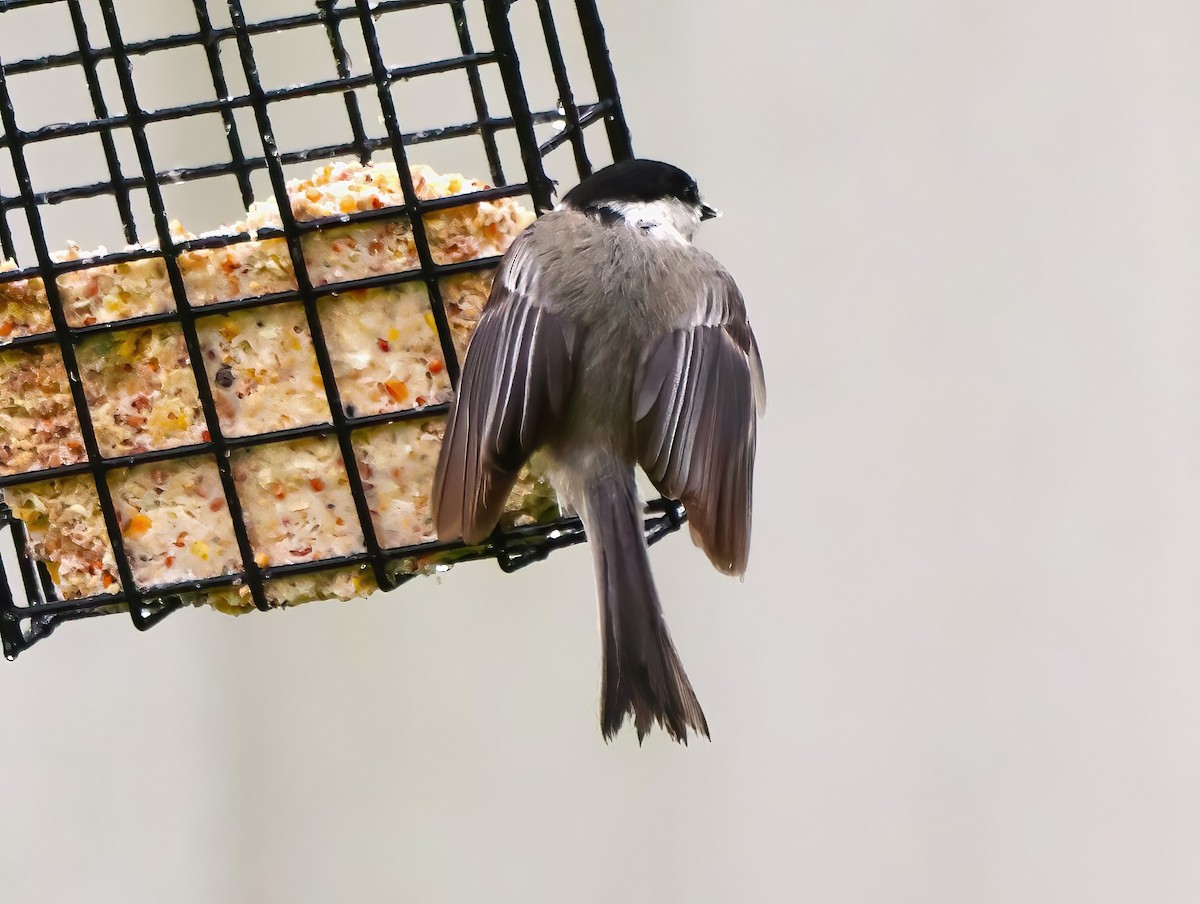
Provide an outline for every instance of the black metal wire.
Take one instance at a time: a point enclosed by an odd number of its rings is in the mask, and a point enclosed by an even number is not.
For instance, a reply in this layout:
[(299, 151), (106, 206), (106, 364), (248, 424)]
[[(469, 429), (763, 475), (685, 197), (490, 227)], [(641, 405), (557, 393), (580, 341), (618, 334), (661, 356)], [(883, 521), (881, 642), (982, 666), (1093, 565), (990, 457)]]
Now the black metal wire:
[[(18, 552), (20, 599), (0, 567), (0, 642), (10, 659), (63, 623), (126, 609), (143, 631), (184, 605), (190, 595), (246, 585), (257, 608), (267, 608), (267, 581), (348, 567), (369, 568), (381, 588), (405, 584), (430, 556), (451, 552), (456, 560), (495, 559), (505, 571), (517, 570), (585, 537), (575, 517), (500, 531), (483, 546), (464, 548), (460, 541), (385, 548), (380, 542), (357, 464), (353, 436), (363, 428), (445, 415), (445, 403), (368, 416), (348, 416), (343, 408), (317, 305), (320, 296), (420, 281), (425, 285), (451, 384), (457, 387), (460, 367), (441, 296), (441, 281), (451, 275), (495, 268), (496, 257), (437, 265), (425, 232), (425, 215), (486, 200), (530, 196), (539, 214), (550, 207), (551, 190), (543, 159), (568, 143), (579, 175), (592, 171), (583, 132), (603, 120), (615, 160), (633, 154), (594, 0), (578, 0), (579, 23), (597, 96), (579, 103), (549, 0), (524, 0), (537, 5), (558, 97), (531, 99), (520, 69), (509, 19), (510, 0), (483, 0), (492, 51), (476, 50), (465, 0), (317, 0), (313, 12), (248, 23), (242, 0), (227, 0), (232, 25), (215, 28), (206, 0), (193, 0), (197, 32), (126, 43), (110, 0), (0, 0), (0, 30), (5, 12), (53, 2), (64, 3), (79, 48), (73, 51), (0, 63), (0, 145), (10, 156), (18, 194), (0, 198), (0, 252), (15, 259), (17, 243), (7, 216), (20, 210), (26, 216), (35, 259), (0, 277), (0, 283), (40, 278), (51, 309), (54, 332), (5, 340), (0, 352), (53, 343), (62, 353), (87, 459), (57, 468), (0, 477), (0, 489), (82, 474), (93, 480), (120, 577), (119, 593), (60, 600), (48, 573), (29, 551), (25, 527), (0, 501), (0, 531), (9, 530)], [(91, 335), (153, 324), (175, 324), (184, 336), (208, 432), (205, 442), (104, 459), (99, 450), (75, 358), (75, 345)], [(197, 319), (290, 302), (302, 305), (325, 388), (330, 422), (250, 436), (224, 436), (197, 337)], [(235, 450), (321, 436), (338, 442), (364, 540), (362, 552), (322, 560), (262, 567), (256, 563), (228, 456)], [(216, 459), (243, 566), (241, 570), (206, 579), (142, 589), (135, 580), (107, 479), (114, 470), (195, 456)], [(386, 151), (395, 161), (405, 205), (298, 223), (290, 211), (284, 166), (350, 154), (365, 162)], [(62, 274), (152, 258), (162, 259), (175, 300), (171, 310), (112, 323), (72, 326), (67, 324), (56, 281)], [(293, 290), (193, 307), (188, 301), (177, 259), (181, 253), (274, 238), (286, 240), (297, 284)], [(244, 205), (253, 201), (251, 175), (265, 170), (280, 210), (281, 228), (174, 241), (164, 204), (161, 185), (224, 176), (236, 178)], [(419, 265), (414, 269), (314, 287), (307, 268), (301, 239), (316, 230), (391, 220), (410, 223)], [(156, 247), (135, 247), (68, 261), (54, 261), (40, 214), (48, 205), (88, 198), (112, 198), (129, 243), (139, 242), (133, 199), (144, 191), (152, 215)], [(409, 149), (427, 141), (481, 140), (494, 188), (451, 198), (419, 200), (409, 170)], [(131, 60), (140, 55), (187, 47), (203, 49), (216, 99), (153, 110), (139, 105)], [(7, 78), (69, 66), (80, 68), (89, 92), (94, 118), (19, 130)], [(267, 91), (261, 86), (252, 38), (311, 26), (323, 28), (335, 63), (336, 78)], [(436, 5), (448, 8), (460, 55), (413, 65), (386, 63), (376, 28), (378, 17)], [(400, 81), (453, 70), (466, 73), (476, 119), (405, 133), (392, 89)], [(229, 161), (164, 171), (157, 170), (146, 132), (148, 125), (214, 113), (220, 115), (228, 137)], [(271, 108), (283, 100), (341, 94), (350, 138), (281, 153), (276, 143)], [(83, 134), (99, 134), (110, 178), (105, 182), (34, 189), (26, 160), (41, 144)], [(650, 505), (645, 530), (650, 543), (679, 528), (685, 516), (680, 504), (662, 499)], [(236, 48), (247, 87), (245, 95), (231, 96), (221, 53), (224, 41)], [(359, 90), (376, 91), (386, 135), (372, 138), (363, 120)], [(523, 179), (510, 183), (497, 138), (503, 132), (516, 133)], [(113, 114), (99, 77), (99, 63), (111, 60), (116, 69), (124, 112)], [(370, 71), (353, 71), (343, 29), (356, 23), (361, 30)], [(83, 11), (86, 3), (99, 3), (108, 47), (91, 47)], [(123, 173), (113, 137), (116, 129), (128, 130), (136, 152), (136, 172)], [(264, 153), (248, 153), (234, 113), (252, 111)], [(508, 116), (495, 116), (483, 75), (488, 66), (499, 71)], [(561, 131), (539, 144), (534, 126), (561, 122)]]
[[(50, 55), (39, 58), (16, 60), (4, 65), (10, 75), (49, 70), (82, 63), (82, 54), (79, 50), (66, 53)], [(245, 31), (252, 36), (262, 34), (277, 33), (323, 23), (324, 16), (320, 12), (276, 18), (248, 24)], [(126, 54), (133, 56), (142, 55), (156, 51), (204, 44), (205, 38), (199, 34), (175, 35), (130, 43), (124, 47)], [(374, 13), (378, 15), (398, 10), (449, 4), (454, 0), (376, 0), (373, 6)], [(0, 0), (0, 13), (26, 5), (39, 5), (63, 0), (28, 0), (23, 4), (17, 0)], [(218, 41), (236, 37), (237, 30), (232, 27), (214, 29), (212, 36)], [(338, 9), (330, 13), (334, 18), (357, 18), (358, 12), (352, 9)], [(111, 49), (97, 49), (96, 60), (113, 57)], [(101, 0), (103, 4), (112, 0)]]
[[(131, 250), (95, 255), (70, 261), (54, 262), (50, 272), (55, 275), (159, 257), (162, 252), (153, 248), (136, 248)], [(392, 207), (318, 219), (297, 223), (295, 229), (302, 234), (319, 231), (330, 226), (353, 224), (374, 220), (407, 219), (407, 208)], [(524, 183), (496, 189), (488, 189), (457, 196), (432, 199), (420, 202), (419, 209), (424, 213), (472, 204), (481, 201), (528, 194), (529, 188)], [(253, 235), (246, 233), (223, 234), (173, 243), (173, 249), (179, 253), (203, 249), (219, 248), (240, 243), (273, 238), (287, 238), (282, 229), (262, 228)], [(38, 266), (0, 274), (0, 284), (27, 278), (37, 278), (43, 276), (43, 270)], [(437, 265), (447, 275), (462, 264)], [(331, 290), (340, 291), (352, 284), (348, 281), (340, 284), (330, 283)], [(420, 278), (420, 271), (411, 271), (416, 274), (413, 278)], [(225, 172), (229, 170), (229, 164), (222, 164)], [(207, 306), (204, 310), (213, 310), (216, 306)]]
[[(348, 75), (344, 77), (262, 91), (261, 96), (267, 103), (341, 93), (349, 89), (367, 87), (372, 84), (372, 77), (367, 75)], [(256, 99), (248, 94), (235, 97), (198, 102), (163, 108), (155, 111), (141, 111), (139, 121), (148, 124), (166, 122), (201, 114), (219, 112), (226, 109), (251, 108)], [(74, 137), (130, 125), (128, 115), (117, 114), (75, 123), (53, 123), (27, 132), (24, 137), (25, 143), (30, 144), (67, 137)], [(491, 55), (475, 53), (470, 56), (460, 56), (401, 67), (391, 67), (387, 71), (391, 79), (404, 79), (455, 71), (491, 61)]]
[[(386, 273), (354, 280), (345, 280), (322, 285), (322, 296), (389, 286), (424, 278), (425, 274), (418, 270), (395, 273)], [(300, 299), (299, 290), (288, 290), (268, 295), (248, 297), (213, 303), (198, 309), (197, 317), (264, 307)], [(87, 336), (132, 327), (177, 322), (180, 318), (176, 311), (148, 314), (113, 323), (101, 323), (68, 328), (67, 335), (76, 340)], [(447, 276), (490, 269), (499, 262), (500, 257), (488, 257), (436, 266), (438, 276)], [(6, 348), (17, 348), (43, 344), (47, 341), (48, 333), (13, 338)], [(13, 483), (27, 482), (19, 475), (0, 476), (0, 486)], [(56, 476), (67, 471), (59, 469), (37, 472), (44, 476)]]
[(580, 21), (581, 30), (598, 94), (610, 106), (605, 116), (606, 130), (615, 162), (634, 158), (631, 135), (623, 110), (603, 26), (595, 0), (577, 0), (576, 4)]
[[(91, 47), (80, 0), (67, 0), (73, 27), (80, 50), (89, 93), (95, 115), (100, 120), (107, 119), (109, 114), (100, 83), (96, 56)], [(130, 244), (136, 244), (138, 240), (136, 224), (132, 210), (129, 190), (125, 185), (112, 131), (107, 129), (99, 133), (119, 214), (124, 230), (126, 241)]]
[[(341, 18), (331, 14), (338, 0), (317, 0), (317, 6), (325, 20), (325, 26), (339, 79), (344, 82), (348, 81), (350, 76), (350, 63), (340, 31)], [(348, 117), (354, 137), (353, 144), (360, 163), (366, 163), (370, 160), (371, 152), (367, 145), (367, 134), (357, 96), (353, 89), (347, 89), (343, 94)]]
[(26, 8), (51, 4), (49, 3), (61, 2), (61, 0), (0, 0), (0, 12), (12, 9)]
[(454, 389), (459, 386), (460, 365), (441, 295), (439, 280), (426, 233), (424, 219), (411, 175), (403, 133), (400, 127), (391, 87), (393, 77), (384, 61), (369, 0), (355, 0), (359, 14), (359, 20), (366, 45), (387, 135), (394, 156), (405, 206), (413, 212), (409, 219), (415, 245), (443, 353), (447, 373)]
[[(7, 658), (15, 658), (23, 640), (12, 589), (6, 579), (0, 581), (0, 643)], [(11, 529), (11, 515), (6, 506), (0, 505), (0, 530)], [(21, 556), (21, 548), (17, 547), (18, 558), (22, 560), (26, 557)]]
[(546, 175), (534, 128), (534, 121), (521, 72), (509, 17), (510, 3), (499, 2), (485, 2), (485, 9), (501, 75), (514, 122), (526, 177), (536, 209), (539, 214), (551, 208), (553, 185)]
[(323, 382), (326, 398), (368, 555), (378, 586), (388, 590), (391, 585), (360, 472), (335, 373), (326, 342), (317, 304), (318, 297), (310, 278), (287, 187), (264, 92), (261, 84), (250, 36), (246, 29), (241, 0), (227, 0), (237, 36), (237, 44), (267, 160), (272, 187), (278, 207), (299, 292)]
[[(219, 52), (219, 37), (212, 26), (206, 0), (193, 0), (199, 33), (211, 75), (215, 93), (219, 103), (228, 96), (228, 86)], [(220, 112), (230, 151), (232, 165), (238, 184), (243, 205), (248, 208), (253, 201), (253, 189), (250, 178), (250, 171), (242, 145), (239, 128), (231, 105), (221, 104)]]
[[(191, 306), (173, 248), (173, 239), (160, 185), (155, 176), (155, 168), (135, 87), (130, 59), (125, 52), (115, 9), (106, 2), (101, 8), (140, 165), (147, 183), (146, 189), (153, 215), (159, 246), (165, 253), (163, 257), (172, 291), (176, 311), (188, 351), (192, 370), (210, 439), (206, 445), (215, 453), (215, 460), (231, 518), (234, 534), (253, 601), (258, 608), (266, 611), (269, 607), (247, 529), (210, 383), (204, 365), (203, 351), (198, 334), (195, 309)], [(143, 615), (138, 605), (130, 605), (130, 612), (138, 628), (146, 627)], [(101, 498), (102, 508), (111, 507), (111, 501)]]
[(31, 605), (54, 598), (53, 594), (47, 597), (36, 566), (33, 560), (29, 556), (20, 555), (20, 551), (24, 549), (27, 541), (27, 536), (23, 522), (13, 516), (6, 505), (4, 517), (10, 521), (13, 541), (18, 553), (18, 564), (26, 599)]
[[(512, 118), (491, 118), (481, 126), (477, 123), (465, 123), (403, 134), (406, 146), (462, 137), (479, 133), (481, 129), (490, 129), (493, 133), (517, 127)], [(51, 190), (35, 194), (35, 201), (40, 204), (55, 204), (63, 201), (109, 195), (112, 186), (107, 182)], [(354, 141), (280, 153), (281, 163), (288, 164), (343, 155), (356, 150)], [(177, 168), (157, 176), (163, 181), (178, 183), (229, 173), (229, 164), (222, 163), (202, 166)], [(581, 106), (583, 125), (587, 124), (597, 113), (609, 109), (606, 103)], [(558, 111), (542, 111), (531, 114), (534, 124), (562, 120)], [(370, 152), (389, 146), (389, 138), (375, 138), (366, 140), (366, 149)], [(250, 157), (244, 162), (250, 170), (266, 169), (268, 165), (265, 157)], [(124, 177), (123, 185), (128, 188), (144, 188), (145, 180), (139, 176)], [(220, 107), (220, 102), (205, 102), (188, 109), (192, 112), (209, 112)], [(14, 198), (0, 203), (4, 209), (23, 207), (22, 199)], [(145, 122), (163, 121), (162, 117), (150, 116)], [(569, 134), (565, 132), (555, 138), (567, 138)], [(16, 278), (9, 273), (4, 280)], [(239, 99), (233, 104), (242, 105), (243, 101)], [(298, 94), (294, 97), (309, 96)]]
[(565, 117), (566, 133), (569, 137), (578, 171), (583, 177), (592, 174), (592, 167), (588, 157), (584, 134), (580, 126), (579, 108), (576, 106), (563, 52), (558, 39), (558, 35), (550, 0), (536, 0), (542, 27), (546, 36), (551, 66), (559, 96), (559, 102)]
[[(429, 567), (422, 562), (434, 554), (455, 551), (458, 563), (494, 559), (503, 571), (512, 572), (545, 558), (550, 552), (585, 542), (586, 534), (577, 516), (545, 524), (512, 529), (505, 534), (503, 546), (494, 542), (466, 549), (460, 542), (436, 542), (385, 549), (388, 559), (397, 569), (411, 566), (417, 571)], [(37, 602), (0, 611), (0, 637), (5, 624), (23, 619), (46, 619), (75, 618), (103, 614), (126, 603), (125, 595), (98, 595), (80, 599)], [(648, 505), (644, 528), (647, 542), (652, 545), (678, 529), (687, 519), (681, 503), (658, 499)], [(242, 573), (231, 573), (199, 581), (187, 581), (155, 588), (155, 593), (167, 596), (157, 603), (173, 611), (182, 605), (180, 595), (200, 591), (226, 589), (241, 584)], [(293, 577), (368, 563), (368, 553), (357, 553), (330, 560), (282, 565), (262, 570), (265, 580)], [(392, 583), (399, 585), (415, 574), (398, 571), (392, 577)]]
[[(467, 69), (468, 80), (480, 132), (484, 145), (493, 185), (502, 185), (506, 183), (496, 137), (497, 130), (489, 113), (487, 100), (483, 87), (479, 65), (469, 65)], [(475, 57), (476, 55), (463, 0), (452, 0), (452, 11), (462, 53), (464, 57)]]
[(3, 193), (0, 193), (0, 258), (11, 259), (16, 258), (16, 252), (11, 229), (7, 221), (7, 208), (3, 205), (4, 199)]
[[(124, 593), (129, 600), (131, 611), (138, 611), (142, 598), (133, 577), (130, 560), (125, 551), (121, 527), (115, 511), (106, 478), (106, 468), (99, 451), (73, 345), (69, 339), (63, 339), (59, 344), (88, 462), (87, 469), (92, 477)], [(43, 271), (49, 273), (52, 260), (39, 209), (32, 200), (33, 190), (21, 132), (16, 124), (14, 109), (5, 69), (0, 65), (0, 125), (7, 136), (14, 171), (21, 195), (29, 202), (25, 210), (38, 264)], [(45, 279), (45, 289), (56, 331), (60, 337), (66, 337), (68, 328), (56, 281)]]

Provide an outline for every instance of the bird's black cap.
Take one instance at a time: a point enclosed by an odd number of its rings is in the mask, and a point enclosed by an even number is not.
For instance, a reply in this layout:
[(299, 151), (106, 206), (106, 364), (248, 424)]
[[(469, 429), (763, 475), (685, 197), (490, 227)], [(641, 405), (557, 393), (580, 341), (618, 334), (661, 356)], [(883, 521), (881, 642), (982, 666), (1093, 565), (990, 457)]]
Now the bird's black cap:
[(593, 209), (612, 202), (649, 202), (673, 198), (695, 206), (701, 204), (698, 187), (694, 179), (684, 171), (670, 164), (652, 160), (634, 159), (613, 164), (603, 168), (584, 180), (564, 196), (563, 201), (578, 210)]

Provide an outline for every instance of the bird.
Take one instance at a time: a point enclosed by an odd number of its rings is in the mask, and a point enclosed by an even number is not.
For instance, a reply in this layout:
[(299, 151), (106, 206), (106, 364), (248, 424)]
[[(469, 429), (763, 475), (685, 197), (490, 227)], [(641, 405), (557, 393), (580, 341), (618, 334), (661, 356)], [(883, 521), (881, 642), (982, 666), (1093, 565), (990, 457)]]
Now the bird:
[(721, 214), (702, 199), (695, 179), (676, 166), (656, 160), (632, 159), (608, 165), (584, 179), (516, 238), (499, 263), (488, 300), (468, 346), (435, 471), (430, 503), (438, 539), (482, 543), (495, 529), (520, 470), (534, 457), (567, 509), (578, 513), (593, 553), (602, 646), (600, 728), (610, 742), (630, 716), (640, 743), (656, 722), (674, 741), (687, 744), (689, 732), (711, 738), (707, 721), (671, 638), (651, 572), (637, 480), (639, 466), (663, 496), (683, 502), (693, 540), (722, 574), (743, 576), (749, 555), (757, 423), (767, 403), (763, 365), (742, 295), (726, 267), (692, 243), (701, 222)]

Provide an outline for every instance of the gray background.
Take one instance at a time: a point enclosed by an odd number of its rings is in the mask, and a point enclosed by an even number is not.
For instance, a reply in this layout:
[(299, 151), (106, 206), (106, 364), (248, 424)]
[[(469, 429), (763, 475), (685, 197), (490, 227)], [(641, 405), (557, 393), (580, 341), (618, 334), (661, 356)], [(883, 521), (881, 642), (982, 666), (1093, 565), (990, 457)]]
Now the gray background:
[[(587, 550), (576, 548), (511, 578), (480, 564), (366, 604), (328, 604), (233, 621), (208, 612), (181, 612), (145, 636), (118, 617), (69, 627), (0, 674), (0, 897), (13, 902), (623, 901), (1180, 902), (1200, 899), (1200, 555), (1199, 307), (1198, 8), (1194, 2), (684, 2), (612, 0), (601, 4), (638, 151), (686, 166), (725, 214), (699, 240), (728, 264), (744, 288), (766, 361), (772, 401), (760, 435), (755, 553), (744, 584), (718, 576), (682, 535), (653, 550), (674, 636), (713, 726), (713, 741), (678, 750), (656, 734), (640, 749), (631, 735), (606, 748), (596, 725), (598, 646)], [(82, 216), (69, 234), (120, 244)]]

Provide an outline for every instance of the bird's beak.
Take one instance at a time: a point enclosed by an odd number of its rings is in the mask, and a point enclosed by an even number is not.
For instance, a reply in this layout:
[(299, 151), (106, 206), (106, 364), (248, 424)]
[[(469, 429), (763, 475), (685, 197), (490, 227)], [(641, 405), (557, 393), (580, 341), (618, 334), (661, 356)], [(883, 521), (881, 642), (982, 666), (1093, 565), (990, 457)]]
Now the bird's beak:
[(722, 215), (721, 211), (704, 202), (701, 206), (701, 218), (700, 216), (701, 221), (717, 218)]

